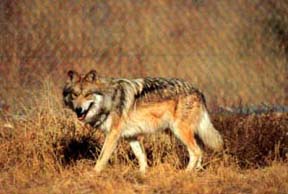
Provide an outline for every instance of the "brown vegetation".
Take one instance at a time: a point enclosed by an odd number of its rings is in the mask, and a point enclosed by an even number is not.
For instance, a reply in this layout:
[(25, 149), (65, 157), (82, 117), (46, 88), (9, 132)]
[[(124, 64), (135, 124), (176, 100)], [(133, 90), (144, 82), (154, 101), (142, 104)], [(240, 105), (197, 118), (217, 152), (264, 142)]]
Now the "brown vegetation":
[(93, 67), (105, 76), (166, 76), (183, 78), (190, 81), (202, 90), (207, 97), (209, 111), (221, 107), (267, 103), (287, 106), (287, 47), (288, 5), (286, 1), (214, 1), (210, 0), (196, 1), (142, 1), (130, 0), (123, 3), (116, 1), (107, 2), (93, 1), (48, 1), (34, 0), (34, 4), (24, 1), (0, 1), (0, 180), (0, 193), (246, 193), (288, 193), (288, 113), (272, 113), (247, 115), (219, 113), (212, 112), (213, 125), (223, 134), (226, 149), (220, 153), (214, 153), (205, 149), (204, 163), (205, 171), (189, 173), (183, 171), (188, 159), (186, 151), (181, 143), (168, 133), (164, 134), (149, 135), (143, 141), (147, 154), (150, 168), (146, 175), (139, 175), (136, 159), (125, 141), (121, 141), (106, 170), (100, 174), (93, 173), (93, 166), (98, 156), (104, 137), (99, 131), (83, 125), (76, 120), (74, 114), (63, 108), (61, 93), (67, 70), (74, 69), (85, 72)]
[(70, 68), (82, 71), (86, 71), (96, 67), (103, 75), (136, 77), (141, 76), (159, 76), (180, 77), (190, 81), (204, 91), (211, 103), (230, 105), (241, 102), (245, 104), (256, 104), (263, 103), (287, 104), (286, 92), (287, 84), (287, 34), (288, 18), (287, 13), (288, 5), (285, 0), (275, 1), (248, 0), (240, 1), (234, 1), (224, 0), (220, 2), (211, 0), (151, 1), (128, 0), (123, 3), (119, 1), (104, 2), (100, 1), (48, 1), (34, 0), (32, 4), (27, 0), (20, 1), (1, 1), (0, 34), (0, 70), (13, 80), (21, 75), (21, 85), (35, 79), (31, 74), (32, 70), (45, 78), (45, 72), (57, 80)]
[(30, 100), (35, 102), (29, 107), (25, 106), (27, 112), (22, 115), (10, 114), (9, 110), (2, 110), (0, 124), (1, 156), (0, 154), (1, 177), (0, 181), (2, 192), (7, 193), (21, 192), (26, 193), (51, 192), (56, 193), (103, 192), (115, 192), (132, 193), (136, 192), (165, 193), (185, 193), (193, 190), (196, 193), (261, 192), (284, 193), (288, 191), (287, 156), (288, 134), (288, 113), (273, 113), (258, 115), (212, 115), (214, 125), (223, 134), (225, 142), (225, 150), (221, 153), (212, 153), (207, 150), (204, 160), (205, 171), (190, 173), (182, 171), (188, 161), (188, 156), (183, 145), (169, 133), (150, 135), (144, 139), (144, 144), (148, 157), (150, 169), (146, 175), (142, 176), (138, 173), (138, 167), (137, 162), (127, 143), (122, 140), (107, 169), (99, 175), (92, 171), (103, 142), (103, 134), (98, 131), (87, 126), (82, 126), (75, 118), (73, 114), (62, 107), (60, 102), (61, 98), (56, 98), (57, 94), (53, 92), (53, 86), (48, 90), (44, 85), (41, 91), (39, 87), (40, 94), (35, 94), (38, 98)]

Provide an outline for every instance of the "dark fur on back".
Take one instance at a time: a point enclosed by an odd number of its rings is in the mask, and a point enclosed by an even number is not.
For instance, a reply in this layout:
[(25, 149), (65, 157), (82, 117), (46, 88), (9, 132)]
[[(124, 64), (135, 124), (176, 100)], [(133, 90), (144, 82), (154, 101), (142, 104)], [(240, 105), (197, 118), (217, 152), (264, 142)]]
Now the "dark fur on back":
[(143, 89), (138, 93), (137, 93), (135, 97), (137, 101), (145, 101), (149, 102), (158, 101), (177, 98), (176, 97), (189, 95), (194, 93), (195, 94), (199, 97), (199, 99), (205, 103), (205, 99), (203, 94), (198, 90), (195, 88), (191, 86), (191, 84), (183, 80), (175, 78), (154, 78), (148, 77), (143, 79), (144, 80)]

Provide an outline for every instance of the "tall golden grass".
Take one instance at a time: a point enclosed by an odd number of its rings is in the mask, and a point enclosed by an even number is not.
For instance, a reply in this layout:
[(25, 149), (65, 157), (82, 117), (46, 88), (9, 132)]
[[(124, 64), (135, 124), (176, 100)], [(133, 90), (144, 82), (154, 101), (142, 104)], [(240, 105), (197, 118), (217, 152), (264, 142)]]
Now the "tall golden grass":
[(189, 173), (183, 171), (188, 161), (188, 156), (183, 145), (169, 133), (157, 134), (146, 136), (143, 143), (146, 150), (150, 168), (147, 174), (143, 176), (138, 172), (137, 162), (126, 141), (121, 141), (106, 170), (100, 174), (93, 173), (93, 167), (97, 158), (104, 140), (103, 134), (95, 129), (83, 125), (77, 121), (74, 114), (62, 107), (58, 89), (48, 80), (38, 87), (39, 94), (31, 93), (29, 107), (24, 104), (19, 107), (19, 114), (11, 114), (9, 110), (2, 110), (0, 122), (0, 137), (1, 149), (0, 156), (1, 176), (0, 185), (3, 193), (36, 193), (40, 192), (65, 193), (92, 193), (96, 192), (119, 193), (147, 193), (161, 192), (168, 193), (186, 193), (192, 191), (198, 193), (257, 192), (284, 193), (288, 191), (287, 178), (287, 150), (288, 140), (287, 135), (288, 113), (271, 113), (259, 115), (212, 115), (214, 125), (223, 135), (225, 143), (225, 150), (220, 153), (215, 153), (205, 150), (204, 165), (205, 171)]
[(143, 141), (147, 153), (150, 169), (146, 175), (141, 175), (138, 171), (137, 161), (126, 142), (121, 141), (106, 170), (100, 174), (93, 173), (93, 167), (100, 151), (104, 138), (103, 134), (78, 122), (73, 113), (63, 107), (61, 92), (68, 69), (74, 69), (84, 72), (94, 68), (104, 75), (117, 77), (162, 76), (179, 77), (189, 80), (202, 90), (207, 97), (209, 109), (220, 106), (252, 105), (261, 103), (287, 105), (287, 76), (288, 30), (287, 1), (214, 1), (210, 0), (198, 1), (113, 1), (109, 2), (95, 1), (32, 1), (0, 1), (0, 175), (0, 193), (173, 193), (288, 193), (287, 149), (288, 145), (288, 113), (270, 113), (255, 115), (212, 114), (213, 124), (223, 135), (226, 149), (220, 153), (214, 153), (205, 149), (204, 171), (189, 173), (183, 171), (188, 160), (187, 154), (182, 144), (169, 133), (149, 135)]

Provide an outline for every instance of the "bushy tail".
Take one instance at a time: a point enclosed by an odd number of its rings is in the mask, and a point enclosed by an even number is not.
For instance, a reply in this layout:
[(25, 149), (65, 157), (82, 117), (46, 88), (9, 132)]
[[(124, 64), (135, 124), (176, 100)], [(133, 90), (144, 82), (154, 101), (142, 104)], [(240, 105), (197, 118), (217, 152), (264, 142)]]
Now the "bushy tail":
[(200, 118), (199, 124), (197, 130), (196, 129), (196, 134), (198, 135), (205, 145), (212, 149), (216, 151), (219, 151), (223, 149), (223, 140), (219, 132), (214, 128), (213, 124), (212, 124), (207, 111), (205, 107)]

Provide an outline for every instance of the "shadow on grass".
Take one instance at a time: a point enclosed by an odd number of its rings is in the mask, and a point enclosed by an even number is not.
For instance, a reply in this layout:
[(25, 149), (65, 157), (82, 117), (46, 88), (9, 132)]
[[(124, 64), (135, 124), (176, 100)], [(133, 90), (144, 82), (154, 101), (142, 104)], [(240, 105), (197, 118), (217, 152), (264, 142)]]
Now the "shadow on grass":
[(54, 144), (54, 151), (57, 158), (61, 163), (64, 166), (70, 165), (75, 163), (78, 160), (84, 159), (88, 159), (96, 161), (100, 153), (102, 145), (96, 139), (91, 136), (80, 136), (75, 137), (62, 137), (58, 142)]

